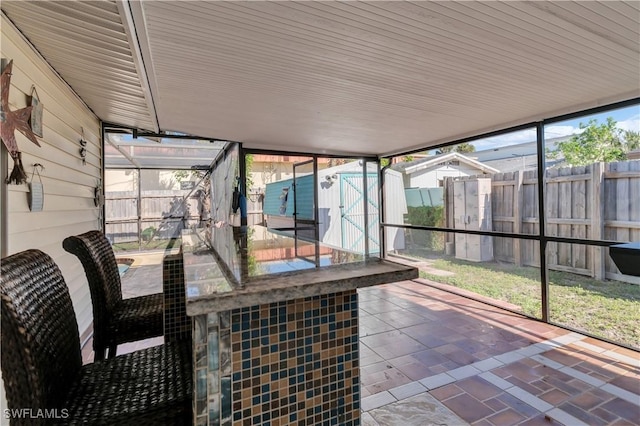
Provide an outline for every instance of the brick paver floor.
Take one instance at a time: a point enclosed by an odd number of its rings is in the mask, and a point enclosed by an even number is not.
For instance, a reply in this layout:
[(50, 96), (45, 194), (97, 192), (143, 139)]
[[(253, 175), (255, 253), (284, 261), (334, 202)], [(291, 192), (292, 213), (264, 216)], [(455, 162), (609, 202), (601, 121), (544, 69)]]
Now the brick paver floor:
[[(360, 349), (362, 396), (362, 424), (368, 426), (444, 424), (496, 425), (640, 425), (640, 356), (637, 352), (547, 324), (443, 290), (442, 286), (419, 279), (372, 287), (359, 290), (360, 314)], [(162, 290), (157, 269), (147, 263), (136, 269), (135, 262), (123, 278), (123, 292), (130, 296)], [(162, 337), (119, 346), (119, 354), (162, 342)], [(83, 351), (86, 363), (92, 359), (89, 342)]]

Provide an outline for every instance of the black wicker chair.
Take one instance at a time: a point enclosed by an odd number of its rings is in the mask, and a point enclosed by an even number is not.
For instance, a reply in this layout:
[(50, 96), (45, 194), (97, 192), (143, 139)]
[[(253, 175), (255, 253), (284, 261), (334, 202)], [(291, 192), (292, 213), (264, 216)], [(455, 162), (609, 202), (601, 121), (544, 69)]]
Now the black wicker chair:
[[(48, 255), (38, 250), (29, 250), (2, 259), (0, 282), (1, 322), (1, 367), (9, 410), (24, 414), (22, 419), (14, 416), (11, 424), (72, 424), (133, 425), (188, 424), (192, 422), (192, 358), (189, 340), (173, 342), (82, 366), (78, 328), (69, 292), (59, 268)], [(26, 408), (29, 418), (24, 418)]]
[(104, 359), (106, 349), (110, 358), (115, 356), (118, 344), (140, 340), (163, 335), (163, 297), (162, 293), (125, 299), (122, 298), (121, 283), (118, 267), (111, 245), (102, 232), (96, 230), (87, 232), (76, 236), (67, 237), (63, 242), (64, 249), (78, 257), (83, 265), (90, 289), (93, 308), (93, 347), (95, 354), (95, 359)]

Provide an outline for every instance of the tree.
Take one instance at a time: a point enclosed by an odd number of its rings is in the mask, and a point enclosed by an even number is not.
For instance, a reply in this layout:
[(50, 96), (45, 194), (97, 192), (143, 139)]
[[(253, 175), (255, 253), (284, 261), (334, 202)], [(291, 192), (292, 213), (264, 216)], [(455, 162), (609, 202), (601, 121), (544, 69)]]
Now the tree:
[(581, 166), (599, 162), (609, 162), (625, 160), (627, 152), (640, 148), (640, 132), (632, 131), (625, 131), (617, 127), (617, 123), (612, 117), (608, 117), (606, 123), (598, 124), (597, 119), (592, 119), (586, 124), (580, 123), (579, 128), (583, 131), (574, 135), (568, 140), (559, 142), (557, 151), (548, 153), (551, 158), (557, 158), (559, 154), (563, 154), (565, 162), (572, 166)]
[(456, 145), (448, 146), (439, 148), (437, 151), (438, 154), (444, 154), (452, 152), (457, 152), (462, 154), (475, 152), (475, 146), (467, 142)]
[(640, 149), (640, 131), (633, 131), (628, 130), (624, 131), (624, 138), (626, 142), (628, 150), (627, 152), (634, 150)]
[(180, 170), (176, 170), (173, 172), (173, 176), (177, 182), (181, 182), (185, 180), (194, 180), (192, 179), (201, 177), (201, 172), (197, 170), (186, 170), (182, 169)]
[[(413, 161), (414, 157), (413, 155), (407, 155), (405, 156), (392, 158), (397, 161), (394, 162), (408, 162)], [(381, 168), (383, 168), (391, 164), (391, 159), (387, 158), (384, 158), (380, 159), (380, 164)]]
[(254, 155), (252, 154), (245, 154), (245, 166), (246, 180), (245, 185), (247, 194), (253, 189), (254, 185), (253, 173)]

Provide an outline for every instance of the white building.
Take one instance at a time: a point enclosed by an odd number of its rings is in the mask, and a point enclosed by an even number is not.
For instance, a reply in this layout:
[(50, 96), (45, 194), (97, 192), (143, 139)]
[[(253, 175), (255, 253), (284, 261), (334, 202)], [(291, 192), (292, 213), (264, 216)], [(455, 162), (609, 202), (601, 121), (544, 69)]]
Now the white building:
[(430, 188), (443, 187), (444, 177), (459, 177), (498, 173), (498, 169), (494, 168), (467, 156), (456, 152), (433, 156), (412, 161), (394, 164), (392, 168), (403, 173), (404, 188)]
[[(499, 170), (501, 172), (513, 172), (519, 170), (532, 170), (537, 169), (537, 145), (536, 140), (524, 143), (502, 146), (474, 152), (472, 155), (475, 160)], [(572, 136), (565, 136), (545, 140), (546, 150), (549, 152), (555, 152), (559, 142), (569, 139)], [(549, 167), (562, 163), (563, 159), (561, 154), (556, 158), (551, 158), (548, 154), (546, 157), (546, 166)]]

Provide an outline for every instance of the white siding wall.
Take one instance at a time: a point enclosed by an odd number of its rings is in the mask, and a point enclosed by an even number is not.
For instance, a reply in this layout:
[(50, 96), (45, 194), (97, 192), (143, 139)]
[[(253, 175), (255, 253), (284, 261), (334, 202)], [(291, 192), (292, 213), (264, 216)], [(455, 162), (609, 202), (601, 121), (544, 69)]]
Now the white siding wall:
[[(36, 146), (16, 130), (16, 136), (27, 174), (31, 177), (34, 162), (42, 164), (46, 168), (41, 173), (45, 196), (43, 212), (30, 212), (27, 201), (27, 185), (7, 185), (7, 205), (3, 207), (2, 214), (7, 221), (6, 245), (2, 253), (10, 254), (31, 248), (38, 248), (52, 256), (61, 269), (69, 287), (81, 335), (89, 329), (92, 319), (91, 299), (83, 269), (77, 258), (62, 250), (62, 240), (67, 236), (101, 228), (99, 210), (94, 205), (94, 187), (98, 184), (101, 174), (102, 149), (99, 120), (73, 93), (21, 36), (2, 14), (2, 33), (1, 56), (8, 60), (13, 59), (13, 72), (9, 97), (10, 108), (14, 110), (27, 106), (27, 98), (34, 84), (44, 109), (43, 120), (43, 138), (39, 138), (41, 147)], [(87, 144), (86, 166), (82, 162), (79, 155), (79, 141), (83, 134)], [(10, 157), (2, 165), (2, 182), (14, 165)]]
[[(385, 173), (384, 190), (385, 221), (389, 223), (404, 224), (404, 215), (408, 213), (403, 181), (403, 177), (401, 173), (387, 168)], [(387, 251), (400, 250), (405, 248), (404, 228), (385, 228), (386, 247)]]

